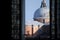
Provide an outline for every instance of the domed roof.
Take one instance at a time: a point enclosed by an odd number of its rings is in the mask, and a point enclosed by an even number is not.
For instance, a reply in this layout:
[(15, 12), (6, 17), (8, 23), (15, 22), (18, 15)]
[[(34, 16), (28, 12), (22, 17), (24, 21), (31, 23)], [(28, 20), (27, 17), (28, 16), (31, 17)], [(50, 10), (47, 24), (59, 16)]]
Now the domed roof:
[[(49, 16), (50, 18), (49, 14), (49, 10), (46, 6), (46, 4), (44, 0), (43, 0), (41, 4), (41, 7), (39, 8), (35, 11), (33, 19), (36, 21), (43, 22), (44, 19), (45, 21), (45, 19), (49, 21)], [(44, 21), (44, 23), (45, 23), (45, 22)]]
[(42, 17), (49, 17), (49, 9), (47, 8), (40, 8), (40, 13), (38, 14)]
[(35, 11), (34, 15), (34, 19), (43, 18), (41, 19), (48, 18), (49, 18), (49, 9), (47, 8), (39, 8)]

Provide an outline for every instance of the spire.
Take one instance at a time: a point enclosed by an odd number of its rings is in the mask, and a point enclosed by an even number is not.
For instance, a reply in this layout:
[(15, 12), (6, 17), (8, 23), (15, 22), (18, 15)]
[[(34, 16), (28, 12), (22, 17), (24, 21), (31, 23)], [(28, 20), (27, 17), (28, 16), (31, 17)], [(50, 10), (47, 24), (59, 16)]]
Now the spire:
[(43, 19), (43, 23), (45, 23), (45, 19)]
[(44, 7), (46, 7), (46, 0), (43, 0), (41, 4), (41, 8)]

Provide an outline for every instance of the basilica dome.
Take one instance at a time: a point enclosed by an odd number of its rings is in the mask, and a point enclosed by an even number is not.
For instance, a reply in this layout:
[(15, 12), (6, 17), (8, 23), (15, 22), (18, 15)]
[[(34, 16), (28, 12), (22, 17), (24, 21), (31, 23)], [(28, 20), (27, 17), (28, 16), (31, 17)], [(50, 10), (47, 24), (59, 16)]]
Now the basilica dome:
[(43, 1), (40, 8), (37, 9), (34, 13), (34, 18), (33, 16), (34, 21), (43, 22), (44, 19), (46, 23), (49, 23), (50, 18), (49, 20), (50, 17), (49, 12), (49, 8), (46, 7), (46, 3)]
[(49, 18), (49, 9), (47, 8), (39, 8), (35, 11), (34, 15), (34, 19), (36, 19), (43, 18), (41, 19)]

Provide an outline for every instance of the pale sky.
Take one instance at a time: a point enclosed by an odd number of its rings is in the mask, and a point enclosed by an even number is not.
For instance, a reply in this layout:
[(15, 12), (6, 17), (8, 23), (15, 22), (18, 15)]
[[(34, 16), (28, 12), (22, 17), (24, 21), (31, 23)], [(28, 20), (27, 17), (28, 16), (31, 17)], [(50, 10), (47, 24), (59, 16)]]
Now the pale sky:
[[(37, 24), (42, 25), (42, 23), (38, 22), (33, 20), (35, 10), (36, 11), (39, 7), (40, 9), (41, 3), (42, 0), (25, 0), (25, 24), (28, 25), (33, 25), (31, 24), (35, 25), (39, 25)], [(49, 1), (49, 0), (46, 0), (46, 4), (49, 9), (49, 4), (50, 6)]]

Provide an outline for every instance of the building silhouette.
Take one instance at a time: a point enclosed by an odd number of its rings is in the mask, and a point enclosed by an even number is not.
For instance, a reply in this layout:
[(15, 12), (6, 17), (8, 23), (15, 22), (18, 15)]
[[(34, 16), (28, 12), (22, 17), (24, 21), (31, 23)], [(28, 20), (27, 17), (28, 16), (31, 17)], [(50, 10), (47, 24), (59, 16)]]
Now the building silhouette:
[(19, 0), (12, 0), (11, 3), (12, 4), (11, 6), (12, 10), (11, 8), (12, 15), (11, 13), (12, 21), (12, 26), (11, 37), (14, 39), (19, 39)]
[(51, 3), (52, 6), (50, 7), (51, 9), (50, 14), (51, 18), (50, 22), (51, 20), (50, 24), (51, 22), (50, 32), (51, 30), (51, 38), (54, 39), (55, 37), (55, 12), (54, 14), (55, 10), (55, 0), (52, 0)]
[(56, 25), (57, 23), (57, 27), (56, 27), (57, 29), (56, 34), (57, 34), (57, 38), (60, 38), (60, 0), (57, 0), (56, 3), (57, 4), (56, 9), (58, 10), (55, 10), (57, 14), (58, 15), (55, 15), (57, 19), (56, 18), (57, 22)]

